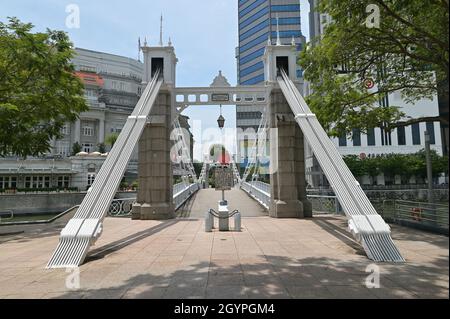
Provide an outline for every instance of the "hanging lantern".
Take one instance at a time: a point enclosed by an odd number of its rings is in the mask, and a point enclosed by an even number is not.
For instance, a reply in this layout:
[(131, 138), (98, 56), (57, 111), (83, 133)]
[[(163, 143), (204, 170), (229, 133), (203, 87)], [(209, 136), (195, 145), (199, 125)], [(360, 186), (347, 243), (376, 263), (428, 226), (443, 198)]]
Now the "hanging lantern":
[(225, 119), (222, 115), (222, 105), (220, 105), (220, 115), (217, 121), (218, 123), (219, 128), (222, 129), (224, 128)]
[(225, 119), (224, 118), (222, 115), (220, 115), (217, 121), (218, 123), (219, 128), (222, 129), (224, 128)]

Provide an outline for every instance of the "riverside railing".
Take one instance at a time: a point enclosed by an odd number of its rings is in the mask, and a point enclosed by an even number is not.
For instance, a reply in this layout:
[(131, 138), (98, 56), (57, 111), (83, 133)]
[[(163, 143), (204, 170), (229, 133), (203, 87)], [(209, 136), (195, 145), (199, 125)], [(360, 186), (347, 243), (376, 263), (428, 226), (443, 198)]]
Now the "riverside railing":
[(383, 217), (391, 222), (410, 227), (411, 227), (449, 235), (449, 206), (445, 204), (412, 201), (400, 200), (387, 200), (383, 202)]
[[(180, 208), (193, 194), (199, 190), (199, 184), (197, 183), (187, 184), (182, 182), (174, 185), (173, 188), (173, 202), (176, 209)], [(131, 215), (132, 211), (132, 205), (136, 202), (136, 198), (126, 198), (122, 199), (114, 199), (111, 204), (108, 213), (109, 216), (114, 217), (126, 217)]]

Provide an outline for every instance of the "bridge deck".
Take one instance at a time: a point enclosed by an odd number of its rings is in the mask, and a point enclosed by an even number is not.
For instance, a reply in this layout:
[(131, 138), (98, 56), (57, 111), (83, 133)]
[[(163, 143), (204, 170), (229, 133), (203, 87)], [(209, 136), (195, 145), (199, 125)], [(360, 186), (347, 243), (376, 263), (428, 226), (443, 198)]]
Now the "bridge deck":
[[(178, 210), (178, 217), (187, 218), (204, 218), (206, 212), (211, 208), (217, 211), (218, 202), (222, 197), (222, 192), (211, 189), (203, 189), (193, 195), (193, 196), (183, 207)], [(234, 188), (229, 191), (225, 191), (225, 198), (229, 203), (229, 208), (230, 212), (236, 209), (240, 211), (243, 217), (251, 217), (266, 216), (268, 215), (267, 211), (254, 200), (248, 196), (245, 192), (240, 189)]]
[[(369, 289), (365, 287), (366, 267), (372, 263), (345, 230), (346, 220), (340, 217), (320, 216), (312, 219), (272, 219), (268, 217), (242, 218), (243, 232), (222, 232), (204, 233), (202, 219), (178, 219), (167, 221), (135, 221), (119, 218), (106, 218), (104, 225), (104, 234), (90, 251), (85, 263), (80, 268), (80, 290), (69, 290), (65, 285), (68, 274), (64, 269), (44, 270), (45, 265), (59, 238), (59, 229), (43, 233), (25, 234), (10, 238), (3, 237), (0, 246), (0, 298), (281, 298), (448, 298), (449, 272), (449, 238), (393, 225), (393, 238), (407, 261), (401, 264), (379, 263), (381, 289)], [(214, 194), (206, 190), (198, 194), (204, 196)]]

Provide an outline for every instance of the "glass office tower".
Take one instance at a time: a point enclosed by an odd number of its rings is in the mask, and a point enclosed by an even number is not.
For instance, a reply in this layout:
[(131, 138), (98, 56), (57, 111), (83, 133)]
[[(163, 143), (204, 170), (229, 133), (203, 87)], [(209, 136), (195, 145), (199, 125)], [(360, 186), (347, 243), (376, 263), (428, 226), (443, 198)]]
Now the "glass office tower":
[[(254, 85), (264, 83), (264, 68), (262, 59), (264, 51), (269, 39), (274, 45), (277, 40), (277, 19), (280, 36), (281, 44), (291, 44), (293, 37), (299, 51), (300, 51), (305, 43), (305, 38), (302, 34), (301, 29), (300, 4), (300, 0), (238, 0), (239, 32), (239, 45), (236, 49), (238, 84), (243, 85)], [(260, 107), (254, 106), (241, 106), (237, 105), (237, 127), (245, 130), (249, 128), (253, 128), (257, 131), (261, 118), (261, 111)], [(246, 137), (242, 137), (238, 136), (237, 147), (238, 145), (238, 157), (241, 161), (241, 165), (245, 166), (250, 153), (249, 149), (254, 143)], [(297, 71), (298, 77), (302, 76), (300, 67)]]

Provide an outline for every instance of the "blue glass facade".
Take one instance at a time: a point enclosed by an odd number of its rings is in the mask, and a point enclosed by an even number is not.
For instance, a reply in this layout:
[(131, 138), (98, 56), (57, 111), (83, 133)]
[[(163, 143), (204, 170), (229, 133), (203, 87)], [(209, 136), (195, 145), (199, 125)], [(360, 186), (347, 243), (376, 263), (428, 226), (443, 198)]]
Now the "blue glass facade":
[[(278, 16), (279, 33), (282, 44), (291, 44), (293, 36), (300, 51), (306, 41), (301, 32), (300, 0), (239, 0), (238, 4), (239, 30), (239, 45), (236, 51), (238, 84), (243, 85), (256, 85), (264, 83), (264, 65), (262, 60), (269, 37), (274, 45), (277, 38), (277, 18)], [(261, 121), (260, 109), (256, 106), (243, 106), (237, 105), (237, 114), (236, 123), (238, 128), (245, 130), (250, 128), (257, 129)], [(252, 144), (238, 137), (238, 158), (243, 161), (241, 165), (245, 166), (248, 160), (249, 148)], [(302, 71), (298, 68), (297, 73), (298, 78), (302, 76)]]
[[(238, 78), (238, 83), (242, 85), (250, 85), (264, 82), (262, 58), (267, 41), (270, 37), (275, 43), (277, 35), (276, 31), (277, 19), (280, 31), (280, 36), (282, 44), (290, 44), (293, 36), (294, 37), (300, 51), (305, 41), (301, 31), (300, 5), (299, 0), (239, 0), (239, 10), (238, 14), (239, 18), (239, 46), (237, 50)], [(297, 71), (298, 76), (302, 74), (301, 70)]]

